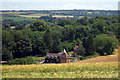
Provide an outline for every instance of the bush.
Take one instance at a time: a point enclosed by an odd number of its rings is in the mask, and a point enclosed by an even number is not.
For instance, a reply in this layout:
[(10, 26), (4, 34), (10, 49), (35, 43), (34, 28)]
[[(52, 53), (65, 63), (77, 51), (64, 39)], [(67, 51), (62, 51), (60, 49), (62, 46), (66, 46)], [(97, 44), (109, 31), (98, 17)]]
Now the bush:
[(25, 58), (17, 58), (9, 61), (10, 66), (11, 65), (16, 64), (21, 64), (19, 65), (26, 64), (36, 64), (36, 63), (33, 59), (32, 57), (27, 57)]
[(79, 60), (84, 60), (86, 58), (83, 56), (78, 57), (81, 59)]
[(97, 57), (101, 55), (100, 54), (96, 52), (95, 51), (94, 55), (86, 56), (87, 57), (82, 56), (78, 57), (81, 59), (79, 60), (85, 60), (91, 58)]

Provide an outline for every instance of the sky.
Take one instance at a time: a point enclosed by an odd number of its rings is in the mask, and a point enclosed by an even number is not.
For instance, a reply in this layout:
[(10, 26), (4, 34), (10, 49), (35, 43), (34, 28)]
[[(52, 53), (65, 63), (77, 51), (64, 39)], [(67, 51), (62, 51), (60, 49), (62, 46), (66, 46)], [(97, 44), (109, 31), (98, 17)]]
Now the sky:
[(86, 9), (101, 10), (118, 10), (118, 4), (119, 0), (0, 0), (0, 9), (3, 10), (61, 10), (65, 9), (63, 10), (70, 9), (68, 10), (75, 9)]

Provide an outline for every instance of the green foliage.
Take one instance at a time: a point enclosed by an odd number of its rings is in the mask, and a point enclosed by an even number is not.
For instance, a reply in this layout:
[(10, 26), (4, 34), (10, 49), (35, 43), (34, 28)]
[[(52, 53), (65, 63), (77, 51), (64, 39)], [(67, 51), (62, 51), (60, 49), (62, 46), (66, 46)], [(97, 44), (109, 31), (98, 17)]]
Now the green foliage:
[[(3, 25), (2, 39), (3, 43), (2, 42), (3, 48), (3, 60), (9, 60), (13, 58), (20, 58), (28, 56), (36, 56), (34, 55), (44, 56), (47, 54), (45, 53), (52, 52), (57, 53), (63, 51), (63, 49), (66, 49), (66, 51), (73, 51), (74, 47), (78, 44), (80, 44), (79, 54), (78, 55), (86, 57), (87, 56), (95, 55), (96, 52), (100, 54), (101, 55), (110, 55), (116, 47), (118, 43), (117, 38), (120, 42), (119, 29), (119, 25), (118, 20), (117, 22), (118, 17), (108, 17), (99, 16), (91, 18), (84, 17), (80, 19), (73, 19), (75, 20), (69, 19), (54, 19), (57, 20), (52, 23), (48, 23), (51, 22), (49, 20), (45, 20), (38, 19), (32, 22), (34, 23), (30, 24), (29, 28), (25, 28), (25, 25), (30, 22), (29, 21), (19, 22), (20, 21), (16, 22), (11, 20), (4, 20)], [(9, 27), (11, 26), (15, 26), (17, 27), (13, 30), (12, 31)], [(50, 22), (47, 22), (44, 22), (46, 21)], [(51, 17), (48, 18), (50, 19)]]
[(87, 17), (82, 17), (84, 18), (78, 19), (76, 23), (79, 24), (81, 24), (87, 26), (89, 23)]
[(7, 61), (13, 59), (13, 57), (12, 52), (3, 46), (2, 53), (2, 59), (3, 61)]
[(14, 35), (15, 39), (14, 38), (15, 46), (13, 48), (14, 52), (13, 53), (15, 59), (17, 57), (18, 58), (27, 56), (31, 54), (32, 50), (32, 44), (28, 35), (25, 31), (25, 34), (24, 31), (16, 31), (11, 33)]
[(66, 25), (72, 25), (73, 23), (73, 21), (68, 19), (69, 20), (65, 19), (67, 20), (62, 20), (58, 22), (58, 25), (62, 26), (62, 27)]
[(75, 52), (71, 51), (67, 53), (69, 54), (70, 55), (71, 55)]
[(81, 59), (79, 60), (84, 60), (86, 58), (83, 56), (78, 57)]
[(31, 57), (35, 60), (44, 60), (46, 58), (44, 57)]
[(48, 50), (51, 51), (52, 51), (53, 41), (52, 33), (51, 30), (47, 30), (45, 34), (44, 35), (44, 41), (46, 45)]
[(92, 55), (86, 56), (85, 57), (83, 56), (78, 57), (81, 59), (79, 60), (83, 60), (96, 57), (100, 56), (100, 54), (96, 52)]
[(112, 54), (114, 50), (114, 47), (115, 49), (118, 45), (118, 41), (115, 36), (111, 36), (104, 34), (103, 34), (96, 36), (96, 38), (94, 39), (94, 43), (96, 50), (96, 51), (100, 53), (100, 55), (105, 55), (105, 53), (108, 55)]
[(70, 25), (65, 25), (64, 27), (63, 36), (64, 34), (63, 40), (66, 41), (67, 39), (68, 42), (72, 42), (75, 38), (75, 31), (74, 26)]
[(37, 57), (31, 57), (38, 63), (39, 63), (43, 61), (44, 59), (45, 61), (45, 57), (39, 57), (35, 56)]
[(85, 56), (87, 55), (85, 54), (86, 52), (84, 47), (82, 46), (84, 45), (80, 45), (79, 51), (78, 55)]
[(48, 29), (48, 23), (47, 23), (43, 20), (35, 20), (30, 27), (33, 31), (44, 31)]
[(2, 16), (3, 21), (4, 20), (8, 20), (19, 21), (30, 20), (28, 21), (33, 20), (35, 19), (33, 19), (20, 17), (14, 17)]
[(116, 34), (119, 41), (120, 43), (120, 23), (119, 23), (116, 30)]
[(2, 33), (2, 60), (9, 60), (13, 59), (13, 54), (12, 54), (14, 43), (13, 41), (14, 39), (13, 35), (10, 34), (10, 32), (3, 30)]
[(25, 29), (24, 25), (19, 25), (15, 27), (15, 30), (21, 30)]
[(65, 48), (66, 51), (70, 51), (74, 49), (73, 48), (72, 44), (71, 44), (66, 41), (65, 42), (61, 42), (61, 44), (59, 45), (61, 49), (62, 52)]
[(31, 64), (35, 64), (36, 63), (33, 59), (32, 57), (28, 57), (24, 58), (17, 58), (9, 61), (9, 64), (12, 65), (17, 64), (18, 65)]
[[(84, 39), (83, 43), (83, 47), (80, 48), (83, 48), (83, 50), (79, 50), (83, 52), (85, 53), (81, 56), (85, 56), (94, 55), (95, 50), (94, 47), (95, 45), (93, 43), (93, 38), (95, 38), (91, 35), (88, 35), (88, 37)], [(86, 49), (84, 49), (84, 48), (85, 48)]]

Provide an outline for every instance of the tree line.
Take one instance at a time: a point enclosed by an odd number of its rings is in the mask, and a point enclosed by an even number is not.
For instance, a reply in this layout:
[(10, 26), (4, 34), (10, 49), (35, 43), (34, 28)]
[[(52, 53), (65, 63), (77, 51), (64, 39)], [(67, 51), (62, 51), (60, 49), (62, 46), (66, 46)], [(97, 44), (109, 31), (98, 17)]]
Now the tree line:
[(49, 52), (57, 53), (63, 51), (63, 49), (66, 49), (68, 53), (68, 51), (73, 51), (73, 47), (74, 49), (75, 45), (80, 44), (80, 55), (85, 57), (86, 56), (98, 54), (101, 55), (109, 55), (113, 53), (115, 47), (116, 49), (118, 44), (118, 43), (120, 40), (119, 32), (120, 28), (118, 25), (120, 25), (119, 21), (117, 16), (111, 17), (95, 16), (97, 17), (90, 18), (84, 17), (80, 19), (78, 19), (74, 21), (70, 19), (66, 19), (60, 20), (55, 24), (50, 25), (52, 24), (49, 22), (45, 22), (45, 21), (41, 19), (37, 19), (34, 21), (32, 23), (29, 27), (25, 28), (25, 27), (19, 29), (19, 27), (16, 28), (18, 29), (9, 29), (3, 26), (4, 27), (2, 31), (2, 59), (5, 60), (9, 60), (17, 58), (22, 58), (28, 56), (33, 56), (35, 55), (44, 56)]

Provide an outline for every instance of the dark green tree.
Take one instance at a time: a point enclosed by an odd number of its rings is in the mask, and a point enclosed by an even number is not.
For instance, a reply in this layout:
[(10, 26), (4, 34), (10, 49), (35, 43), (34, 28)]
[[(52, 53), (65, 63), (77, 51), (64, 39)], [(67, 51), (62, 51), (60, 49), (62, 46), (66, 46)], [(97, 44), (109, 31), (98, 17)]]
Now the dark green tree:
[(91, 35), (87, 35), (89, 36), (86, 38), (84, 38), (83, 45), (84, 49), (85, 47), (85, 52), (86, 52), (84, 56), (94, 55), (94, 51), (95, 51), (93, 43), (93, 38), (95, 38)]
[(2, 59), (3, 61), (7, 61), (13, 59), (13, 57), (12, 52), (8, 49), (4, 47), (6, 46), (2, 46)]
[(115, 36), (109, 36), (105, 34), (100, 34), (102, 35), (97, 35), (95, 39), (94, 38), (94, 43), (96, 51), (97, 52), (101, 54), (99, 55), (109, 55), (113, 53), (115, 47), (116, 48), (117, 48), (118, 42), (118, 41)]
[(32, 55), (36, 55), (43, 56), (48, 52), (46, 52), (47, 46), (45, 44), (43, 37), (44, 37), (44, 33), (42, 32), (36, 31), (33, 33), (34, 37), (32, 40), (33, 40), (32, 43), (33, 48)]
[(73, 23), (73, 21), (68, 19), (64, 20), (62, 20), (58, 22), (58, 25), (62, 26), (62, 27), (66, 25), (72, 25)]
[(41, 19), (34, 21), (30, 27), (33, 31), (44, 31), (48, 29), (48, 23), (47, 23), (43, 20), (39, 20)]
[(13, 51), (13, 47), (15, 44), (14, 42), (14, 38), (12, 34), (9, 33), (11, 32), (3, 30), (2, 33), (2, 59), (4, 60), (8, 60), (13, 59), (13, 53), (12, 55)]
[(83, 18), (77, 20), (77, 24), (81, 24), (86, 26), (90, 23), (89, 22), (87, 17), (83, 17)]
[(15, 30), (21, 30), (25, 29), (25, 26), (23, 25), (17, 25), (15, 28)]
[(11, 33), (14, 35), (15, 39), (14, 38), (15, 46), (14, 45), (13, 50), (14, 52), (13, 51), (14, 58), (18, 58), (23, 57), (30, 56), (32, 51), (32, 45), (29, 37), (27, 33), (24, 33), (23, 35), (23, 31), (16, 31)]
[(50, 53), (52, 51), (53, 43), (53, 39), (51, 30), (47, 30), (44, 35), (44, 41), (47, 47), (47, 48), (49, 51)]

